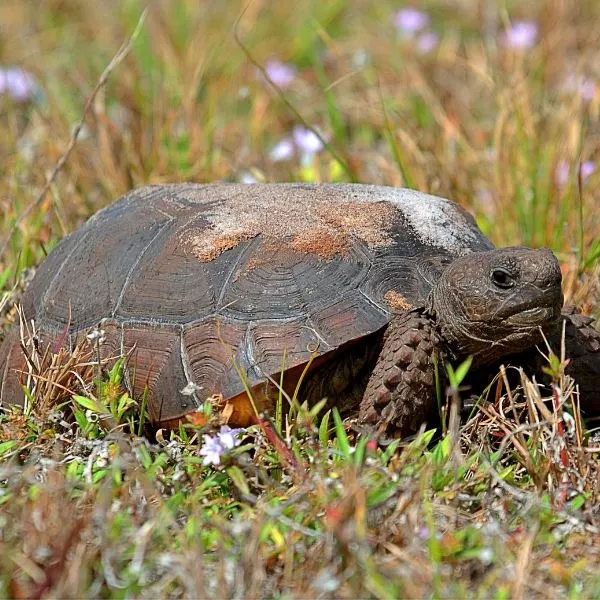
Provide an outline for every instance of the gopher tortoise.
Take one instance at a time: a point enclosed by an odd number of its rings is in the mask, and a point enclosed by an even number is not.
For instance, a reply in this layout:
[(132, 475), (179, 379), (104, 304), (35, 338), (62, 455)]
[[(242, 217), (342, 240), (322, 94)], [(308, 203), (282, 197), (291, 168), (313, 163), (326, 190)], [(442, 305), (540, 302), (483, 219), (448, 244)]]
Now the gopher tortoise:
[[(562, 309), (561, 270), (550, 250), (519, 247), (495, 249), (465, 210), (448, 200), (410, 190), (368, 185), (259, 184), (150, 185), (132, 192), (101, 211), (59, 244), (38, 270), (21, 303), (26, 319), (35, 319), (40, 344), (75, 344), (91, 327), (103, 330), (101, 351), (106, 357), (129, 353), (125, 378), (134, 398), (147, 394), (150, 419), (159, 426), (173, 426), (207, 400), (215, 403), (230, 424), (247, 425), (255, 420), (257, 411), (272, 408), (280, 380), (290, 394), (301, 380), (300, 397), (313, 403), (327, 397), (329, 406), (359, 409), (359, 422), (384, 434), (403, 435), (415, 431), (434, 411), (434, 361), (444, 374), (444, 361), (456, 363), (473, 356), (472, 371), (481, 374), (495, 362), (540, 344), (543, 333), (555, 337), (562, 319), (568, 320), (568, 346), (577, 355), (570, 367), (580, 378), (591, 407), (599, 408), (600, 337), (587, 318)], [(0, 347), (0, 402), (5, 405), (24, 403), (20, 374), (25, 367), (16, 327)], [(249, 402), (246, 387), (253, 389), (254, 403)]]

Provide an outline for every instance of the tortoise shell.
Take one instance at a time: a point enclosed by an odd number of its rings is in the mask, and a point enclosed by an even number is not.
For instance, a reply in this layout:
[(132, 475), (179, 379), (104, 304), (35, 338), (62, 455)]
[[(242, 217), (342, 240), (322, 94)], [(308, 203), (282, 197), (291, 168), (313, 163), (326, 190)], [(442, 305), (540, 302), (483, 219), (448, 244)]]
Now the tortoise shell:
[[(458, 255), (493, 248), (467, 212), (451, 201), (411, 190), (367, 185), (264, 184), (152, 185), (133, 191), (100, 212), (57, 245), (38, 270), (22, 301), (25, 317), (35, 319), (42, 344), (57, 344), (66, 339), (72, 344), (91, 327), (99, 326), (104, 332), (103, 354), (131, 352), (126, 375), (134, 397), (140, 397), (148, 387), (150, 416), (159, 424), (174, 421), (216, 393), (232, 399), (282, 371), (302, 367), (314, 356), (324, 356), (385, 327), (393, 314), (423, 304), (443, 267)], [(17, 371), (24, 364), (15, 330), (11, 331), (0, 350), (0, 401), (6, 405), (24, 401)]]

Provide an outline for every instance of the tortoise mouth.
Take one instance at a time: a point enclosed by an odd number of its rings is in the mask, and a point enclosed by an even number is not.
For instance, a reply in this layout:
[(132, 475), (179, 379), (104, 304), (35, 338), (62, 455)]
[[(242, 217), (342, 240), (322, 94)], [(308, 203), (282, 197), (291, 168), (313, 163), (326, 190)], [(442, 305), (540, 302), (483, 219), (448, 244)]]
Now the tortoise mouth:
[(510, 315), (502, 321), (512, 326), (529, 327), (537, 327), (551, 324), (557, 321), (561, 312), (562, 302), (549, 306), (534, 306), (530, 308), (522, 309)]
[(521, 290), (519, 302), (510, 302), (514, 299), (508, 298), (496, 313), (496, 317), (503, 323), (511, 326), (528, 327), (536, 327), (548, 325), (559, 320), (563, 304), (563, 297), (561, 287), (542, 290), (536, 287), (528, 287)]

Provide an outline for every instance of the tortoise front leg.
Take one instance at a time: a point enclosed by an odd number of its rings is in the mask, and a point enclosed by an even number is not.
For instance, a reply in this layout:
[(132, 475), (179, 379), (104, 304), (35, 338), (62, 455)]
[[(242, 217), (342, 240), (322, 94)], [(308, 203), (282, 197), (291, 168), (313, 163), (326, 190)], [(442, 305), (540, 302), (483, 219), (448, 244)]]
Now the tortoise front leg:
[(435, 413), (434, 362), (434, 354), (439, 343), (439, 338), (431, 321), (418, 311), (411, 311), (392, 320), (385, 332), (382, 349), (375, 367), (369, 380), (360, 406), (359, 422), (380, 434), (395, 436), (405, 436), (413, 433)]

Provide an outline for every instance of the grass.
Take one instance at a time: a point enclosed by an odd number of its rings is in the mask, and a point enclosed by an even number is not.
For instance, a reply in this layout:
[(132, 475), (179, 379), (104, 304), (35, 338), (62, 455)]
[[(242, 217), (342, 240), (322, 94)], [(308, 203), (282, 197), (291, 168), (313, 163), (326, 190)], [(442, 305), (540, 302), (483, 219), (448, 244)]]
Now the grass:
[[(41, 202), (29, 209), (72, 139), (72, 131), (105, 68), (134, 29), (144, 7), (141, 1), (5, 0), (0, 4), (0, 65), (17, 64), (36, 77), (40, 89), (28, 103), (0, 95), (0, 241), (28, 209), (0, 260), (0, 328), (17, 319), (12, 305), (30, 272), (65, 234), (134, 185), (171, 181), (353, 181), (413, 187), (457, 200), (472, 211), (484, 232), (498, 245), (550, 246), (562, 262), (565, 299), (600, 317), (600, 175), (599, 134), (600, 86), (588, 101), (569, 77), (598, 78), (600, 5), (595, 2), (428, 2), (422, 3), (441, 42), (431, 52), (419, 53), (416, 41), (401, 37), (389, 20), (400, 4), (385, 1), (266, 3), (155, 1), (133, 46), (94, 99), (76, 145)], [(303, 409), (291, 421), (249, 431), (218, 468), (201, 465), (202, 428), (191, 426), (149, 441), (136, 435), (145, 425), (119, 385), (120, 372), (97, 369), (93, 345), (69, 354), (39, 356), (41, 372), (73, 393), (49, 383), (41, 386), (27, 414), (5, 413), (0, 417), (0, 596), (21, 597), (550, 597), (600, 597), (600, 482), (598, 440), (571, 403), (572, 384), (554, 360), (555, 397), (543, 404), (544, 392), (522, 375), (520, 387), (509, 389), (501, 376), (477, 411), (459, 427), (451, 417), (443, 435), (425, 430), (414, 440), (379, 448), (346, 428), (334, 413), (321, 419)], [(330, 148), (277, 162), (269, 157), (274, 146), (300, 125), (319, 129)], [(503, 47), (500, 34), (510, 21), (530, 19), (540, 26), (536, 44), (523, 51)], [(276, 90), (260, 71), (273, 56), (297, 68), (290, 87)], [(599, 167), (584, 179), (577, 166), (585, 162)], [(458, 379), (449, 395), (461, 393)]]

